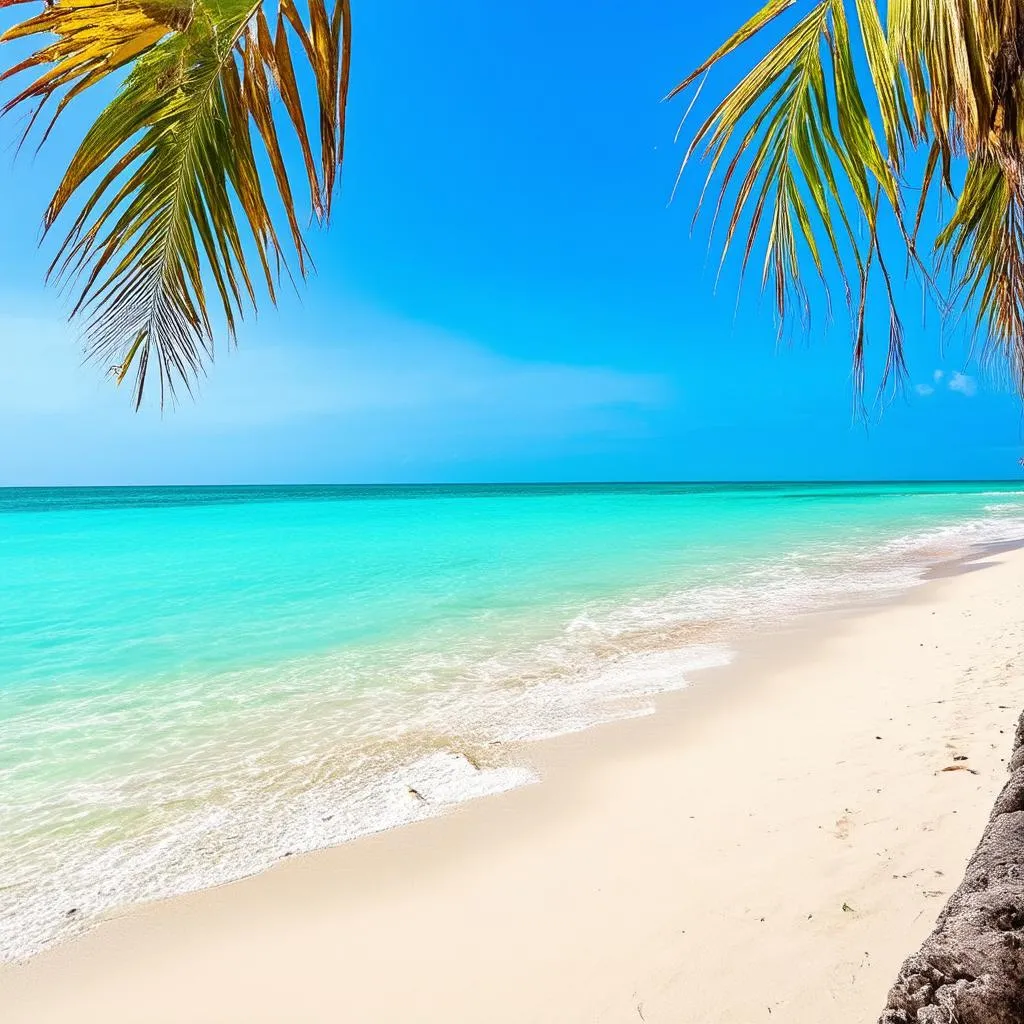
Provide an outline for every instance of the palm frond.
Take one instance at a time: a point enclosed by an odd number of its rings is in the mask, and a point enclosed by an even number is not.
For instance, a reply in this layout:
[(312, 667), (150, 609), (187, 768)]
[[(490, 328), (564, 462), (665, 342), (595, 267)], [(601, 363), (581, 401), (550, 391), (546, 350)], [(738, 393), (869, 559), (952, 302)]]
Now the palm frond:
[[(780, 320), (790, 315), (794, 295), (805, 320), (808, 298), (801, 279), (803, 262), (820, 276), (827, 297), (829, 278), (840, 281), (851, 300), (855, 381), (862, 388), (869, 279), (876, 271), (883, 281), (889, 316), (889, 342), (882, 384), (905, 375), (902, 332), (879, 226), (880, 214), (889, 216), (928, 293), (938, 296), (944, 315), (951, 307), (934, 282), (949, 280), (956, 300), (970, 310), (973, 328), (1006, 363), (1024, 395), (1024, 45), (1024, 7), (1014, 0), (887, 0), (884, 26), (878, 0), (818, 0), (740, 79), (697, 130), (684, 158), (683, 168), (697, 149), (710, 166), (697, 211), (714, 180), (718, 185), (717, 212), (739, 174), (729, 225), (721, 245), (723, 260), (741, 226), (745, 234), (743, 268), (759, 243), (765, 248), (764, 284), (772, 285)], [(918, 251), (918, 234), (937, 185), (956, 200), (955, 210), (934, 241), (933, 268), (926, 268)], [(675, 96), (791, 5), (769, 2), (671, 94)], [(905, 215), (908, 168), (920, 169), (906, 154), (919, 146), (927, 150), (911, 221)], [(954, 185), (954, 164), (965, 165), (964, 185)], [(767, 217), (768, 231), (758, 235)]]
[(1009, 180), (997, 163), (975, 163), (969, 170), (953, 216), (936, 240), (939, 250), (948, 258), (955, 280), (958, 301), (975, 312), (975, 325), (990, 341), (989, 354), (1001, 357), (1017, 389), (1024, 394), (1024, 349), (1019, 342), (1024, 336), (1024, 206), (1019, 187)]
[[(723, 263), (737, 237), (742, 237), (741, 268), (745, 271), (763, 236), (762, 286), (771, 288), (781, 323), (795, 307), (806, 323), (812, 306), (803, 279), (801, 253), (805, 253), (828, 300), (830, 275), (837, 275), (854, 316), (855, 362), (859, 369), (863, 354), (864, 312), (868, 274), (875, 265), (890, 283), (878, 246), (878, 195), (902, 215), (898, 183), (875, 135), (855, 69), (846, 14), (838, 0), (820, 0), (747, 72), (697, 129), (683, 160), (683, 167), (697, 151), (709, 166), (695, 221), (713, 182), (718, 179), (712, 234), (721, 209), (731, 202), (731, 211), (720, 248)], [(893, 306), (890, 370), (898, 375), (901, 371), (899, 319)], [(763, 27), (782, 5), (768, 5), (750, 23)], [(729, 50), (724, 47), (700, 67), (704, 71)], [(867, 230), (858, 233), (855, 220), (863, 221)]]
[(891, 0), (888, 11), (890, 46), (895, 60), (905, 69), (919, 134), (933, 138), (948, 157), (963, 156), (974, 159), (1020, 160), (1022, 154), (1024, 101), (1024, 10), (1012, 0), (944, 0), (940, 4), (919, 0)]
[(765, 7), (758, 11), (721, 46), (696, 69), (669, 92), (665, 98), (670, 100), (685, 89), (720, 60), (728, 55), (755, 36), (785, 11), (793, 6), (798, 0), (769, 0)]
[(876, 4), (873, 0), (856, 0), (855, 6), (865, 60), (878, 106), (888, 155), (894, 168), (902, 167), (906, 138), (908, 134), (912, 145), (922, 140), (912, 115), (904, 78), (900, 73), (897, 60), (891, 47)]
[[(71, 100), (116, 71), (128, 72), (114, 97), (87, 132), (47, 208), (44, 225), (49, 232), (79, 195), (84, 195), (50, 268), (55, 279), (78, 284), (72, 316), (84, 317), (88, 351), (106, 364), (118, 363), (118, 382), (134, 372), (134, 402), (140, 405), (152, 372), (158, 377), (161, 401), (181, 383), (188, 387), (213, 353), (215, 335), (210, 304), (217, 302), (230, 337), (247, 309), (256, 305), (256, 276), (274, 302), (281, 273), (292, 262), (303, 277), (311, 266), (281, 136), (281, 126), (288, 125), (302, 155), (310, 210), (316, 222), (327, 217), (341, 159), (349, 57), (349, 2), (308, 0), (308, 28), (292, 0), (279, 0), (272, 27), (262, 2), (227, 0), (64, 0), (9, 30), (0, 40), (43, 37), (39, 50), (0, 77), (43, 69), (4, 109), (31, 105), (33, 122), (52, 99), (58, 100), (43, 139)], [(292, 57), (295, 39), (315, 81), (320, 142), (315, 156)]]

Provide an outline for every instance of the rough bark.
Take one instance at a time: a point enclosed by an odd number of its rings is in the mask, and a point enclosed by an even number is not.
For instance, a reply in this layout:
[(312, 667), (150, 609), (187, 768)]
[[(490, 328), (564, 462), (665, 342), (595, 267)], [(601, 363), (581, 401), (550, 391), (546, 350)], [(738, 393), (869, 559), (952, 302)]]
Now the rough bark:
[(1024, 713), (1017, 726), (1009, 778), (996, 802), (980, 842), (968, 864), (964, 879), (941, 912), (935, 928), (922, 947), (905, 961), (880, 1019), (880, 1024), (1024, 1024)]

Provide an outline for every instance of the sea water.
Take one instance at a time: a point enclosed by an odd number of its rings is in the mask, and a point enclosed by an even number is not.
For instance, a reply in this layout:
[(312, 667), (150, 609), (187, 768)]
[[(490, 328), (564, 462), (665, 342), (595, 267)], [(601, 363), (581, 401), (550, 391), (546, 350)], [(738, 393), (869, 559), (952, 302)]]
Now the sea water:
[(809, 610), (895, 593), (918, 582), (929, 565), (987, 543), (1024, 538), (1024, 489), (1020, 484), (660, 485), (52, 489), (0, 490), (0, 959), (24, 957), (128, 904), (211, 885), (258, 871), (281, 858), (437, 813), (455, 802), (535, 781), (519, 743), (651, 711), (653, 694), (684, 686), (694, 670), (728, 662), (734, 636)]

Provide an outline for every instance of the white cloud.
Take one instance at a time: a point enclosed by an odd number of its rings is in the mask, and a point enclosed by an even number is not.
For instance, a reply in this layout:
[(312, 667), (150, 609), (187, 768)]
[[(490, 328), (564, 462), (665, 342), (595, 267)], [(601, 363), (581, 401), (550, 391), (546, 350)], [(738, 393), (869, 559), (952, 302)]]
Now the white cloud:
[[(482, 411), (490, 415), (532, 416), (614, 406), (661, 406), (669, 399), (667, 382), (660, 376), (604, 366), (552, 362), (507, 355), (426, 326), (383, 318), (355, 318), (338, 332), (338, 339), (294, 340), (253, 338), (242, 341), (237, 351), (221, 351), (206, 377), (197, 382), (195, 402), (183, 393), (179, 403), (159, 417), (155, 408), (144, 409), (141, 420), (162, 419), (164, 430), (215, 426), (245, 427), (326, 416), (437, 410), (447, 416), (460, 410)], [(72, 329), (57, 319), (0, 314), (0, 343), (5, 361), (0, 372), (0, 412), (24, 415), (109, 415), (138, 427), (140, 415), (132, 413), (128, 388), (116, 389), (99, 365), (84, 363)]]
[(944, 375), (944, 371), (941, 369), (936, 369), (933, 373), (933, 380), (937, 383), (943, 379)]
[(915, 390), (917, 394), (926, 397), (934, 394), (935, 388), (929, 384), (923, 383), (915, 386)]
[(0, 483), (104, 482), (352, 476), (380, 478), (404, 458), (432, 466), (423, 473), (450, 473), (461, 461), (568, 449), (572, 445), (615, 441), (644, 430), (647, 415), (671, 401), (671, 383), (663, 376), (606, 366), (556, 362), (502, 353), (431, 327), (374, 315), (346, 315), (330, 335), (297, 315), (270, 318), (240, 342), (238, 352), (223, 350), (199, 386), (195, 402), (183, 395), (176, 408), (132, 412), (129, 391), (115, 388), (99, 366), (84, 364), (72, 330), (55, 317), (6, 312), (0, 303)]
[(961, 372), (954, 372), (950, 377), (948, 384), (949, 389), (962, 394), (967, 397), (971, 397), (975, 395), (977, 391), (977, 384), (974, 378)]
[(330, 416), (352, 420), (391, 417), (397, 421), (448, 420), (465, 417), (522, 424), (564, 423), (590, 410), (612, 407), (649, 407), (663, 404), (668, 398), (666, 381), (656, 375), (629, 372), (610, 367), (550, 362), (506, 355), (429, 327), (387, 320), (340, 329), (338, 339), (322, 338), (315, 342), (285, 340), (244, 346), (220, 361), (203, 384), (197, 403), (184, 402), (173, 415), (183, 423), (235, 425)]

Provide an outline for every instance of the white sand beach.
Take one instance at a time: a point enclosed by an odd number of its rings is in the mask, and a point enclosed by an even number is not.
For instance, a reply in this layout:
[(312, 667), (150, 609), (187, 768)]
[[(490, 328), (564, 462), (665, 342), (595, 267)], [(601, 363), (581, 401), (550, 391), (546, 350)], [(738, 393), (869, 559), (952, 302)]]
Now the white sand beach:
[(135, 909), (29, 961), (0, 969), (0, 1018), (7, 1024), (146, 1022), (516, 1022), (688, 1024), (771, 1021), (841, 1024), (874, 1020), (902, 959), (924, 938), (962, 871), (1004, 778), (1016, 719), (1024, 703), (1024, 551), (989, 554), (887, 606), (807, 621), (797, 630), (748, 645), (731, 668), (705, 673), (690, 690), (661, 699), (658, 714), (531, 746), (522, 753), (540, 768), (543, 783), (462, 806), (445, 816), (282, 863), (259, 877)]

